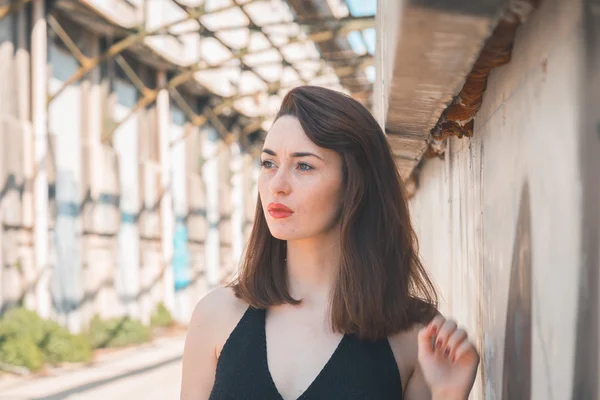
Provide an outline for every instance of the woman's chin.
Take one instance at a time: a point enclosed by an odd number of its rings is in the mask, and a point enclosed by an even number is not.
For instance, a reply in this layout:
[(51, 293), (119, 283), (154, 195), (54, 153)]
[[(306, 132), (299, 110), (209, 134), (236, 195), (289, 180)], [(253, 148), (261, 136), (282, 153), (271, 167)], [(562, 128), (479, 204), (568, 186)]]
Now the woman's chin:
[(272, 229), (271, 234), (274, 238), (284, 241), (292, 240), (294, 239), (293, 235), (290, 235), (289, 233), (274, 231)]
[(302, 236), (297, 234), (297, 233), (290, 232), (286, 229), (281, 229), (281, 227), (274, 227), (274, 229), (270, 229), (271, 235), (275, 238), (283, 241), (296, 240), (302, 238)]

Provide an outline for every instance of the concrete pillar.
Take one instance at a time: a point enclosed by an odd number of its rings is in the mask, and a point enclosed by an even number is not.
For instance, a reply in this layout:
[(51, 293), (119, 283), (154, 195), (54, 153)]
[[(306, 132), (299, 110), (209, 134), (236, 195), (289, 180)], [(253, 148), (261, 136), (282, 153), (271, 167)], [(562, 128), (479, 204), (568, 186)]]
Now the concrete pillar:
[(17, 115), (20, 120), (28, 121), (30, 117), (30, 58), (27, 41), (28, 37), (27, 26), (28, 13), (26, 9), (21, 9), (17, 15), (17, 43), (15, 56), (17, 65), (17, 76), (19, 92), (18, 96)]
[(190, 298), (190, 259), (188, 249), (188, 231), (186, 219), (188, 209), (187, 198), (186, 161), (186, 142), (183, 138), (185, 134), (185, 116), (180, 109), (173, 107), (171, 111), (172, 119), (170, 130), (171, 143), (173, 143), (170, 148), (173, 210), (175, 225), (173, 235), (173, 263), (175, 307), (173, 316), (178, 321), (184, 323), (188, 322), (191, 315), (193, 303)]
[[(55, 194), (56, 210), (53, 240), (53, 248), (56, 253), (56, 262), (53, 266), (51, 289), (56, 313), (59, 321), (73, 332), (77, 332), (81, 328), (80, 309), (82, 297), (82, 289), (81, 214), (80, 216), (82, 166), (81, 157), (82, 99), (82, 89), (80, 83), (74, 83), (65, 89), (48, 107), (48, 133), (55, 145), (52, 160), (56, 172), (55, 179)], [(78, 66), (77, 60), (68, 52), (52, 42), (49, 44), (51, 72), (47, 86), (52, 93), (63, 86), (65, 77), (76, 73)], [(68, 118), (65, 117), (65, 110), (69, 110)]]
[[(91, 202), (84, 207), (83, 221), (84, 225), (83, 246), (83, 276), (87, 302), (83, 305), (82, 316), (84, 325), (97, 313), (103, 316), (105, 311), (109, 307), (107, 298), (109, 289), (108, 284), (116, 267), (110, 256), (110, 244), (114, 238), (98, 234), (102, 231), (101, 219), (105, 216), (103, 212), (104, 205), (99, 204), (102, 191), (102, 184), (103, 174), (106, 174), (103, 164), (101, 139), (102, 131), (102, 105), (101, 72), (100, 68), (96, 68), (90, 72), (82, 83), (84, 87), (83, 112), (85, 116), (83, 123), (83, 142), (85, 170), (87, 186), (83, 188), (84, 195), (88, 195)], [(88, 33), (88, 43), (86, 53), (91, 57), (97, 57), (100, 53), (100, 38), (94, 34)]]
[[(34, 149), (33, 132), (29, 123), (31, 116), (31, 91), (30, 82), (31, 76), (30, 72), (29, 35), (27, 29), (28, 21), (28, 13), (26, 9), (18, 11), (17, 20), (17, 43), (15, 56), (17, 69), (15, 70), (18, 90), (17, 118), (23, 127), (23, 150), (22, 157), (24, 182), (31, 182), (34, 176)], [(33, 242), (32, 233), (34, 214), (33, 194), (31, 184), (26, 184), (22, 196), (22, 229), (20, 235), (20, 259), (33, 261), (34, 250), (30, 244)], [(36, 309), (35, 290), (29, 289), (25, 295), (24, 303), (27, 308)], [(37, 275), (37, 269), (33, 262), (24, 262), (24, 267), (34, 279)]]
[[(87, 118), (85, 127), (86, 131), (87, 145), (96, 149), (101, 143), (102, 128), (101, 83), (101, 71), (99, 67), (89, 73), (87, 82), (89, 86), (86, 102), (86, 114)], [(89, 32), (89, 45), (87, 53), (92, 57), (96, 57), (100, 55), (100, 38)], [(91, 162), (90, 167), (91, 176), (98, 181), (101, 179), (101, 171), (99, 167), (100, 162)], [(94, 161), (98, 158), (97, 152), (92, 152), (91, 156)], [(92, 186), (92, 190), (97, 191), (97, 188)]]
[(220, 139), (218, 142), (218, 166), (217, 166), (219, 177), (219, 217), (218, 222), (220, 254), (220, 280), (229, 280), (232, 270), (232, 223), (231, 218), (232, 214), (231, 189), (231, 181), (232, 177), (231, 170), (231, 157), (229, 145)]
[(230, 152), (231, 156), (230, 167), (232, 173), (231, 184), (232, 188), (231, 191), (232, 213), (231, 217), (232, 233), (231, 258), (234, 269), (236, 270), (243, 252), (245, 244), (244, 230), (245, 214), (245, 209), (246, 191), (244, 187), (244, 181), (243, 177), (244, 167), (244, 156), (239, 141), (234, 141), (230, 146)]
[[(114, 137), (114, 147), (118, 157), (118, 167), (120, 202), (120, 224), (118, 234), (118, 264), (116, 280), (117, 291), (128, 315), (139, 319), (139, 309), (138, 298), (140, 287), (139, 216), (140, 204), (138, 156), (139, 152), (138, 139), (138, 116), (134, 115), (127, 119), (116, 131)], [(116, 106), (115, 113), (117, 120), (121, 120), (129, 114), (137, 99), (137, 92), (134, 86), (126, 81), (117, 79), (115, 83), (118, 100)]]
[[(259, 177), (261, 170), (260, 159), (258, 155), (257, 158), (252, 160), (252, 185), (251, 192), (252, 192), (254, 196), (253, 208), (255, 211), (258, 198), (258, 183)], [(253, 218), (255, 217), (253, 213)]]
[(208, 125), (202, 129), (203, 147), (203, 157), (205, 161), (202, 168), (202, 175), (206, 192), (206, 212), (207, 228), (205, 244), (205, 267), (208, 290), (211, 290), (219, 285), (221, 277), (220, 270), (220, 245), (219, 222), (220, 218), (219, 205), (219, 182), (218, 159), (218, 133), (212, 126)]
[(244, 222), (244, 237), (246, 242), (249, 239), (254, 218), (257, 196), (255, 181), (257, 171), (256, 169), (258, 162), (250, 152), (244, 153), (244, 193), (246, 194)]
[(46, 164), (47, 152), (47, 47), (47, 28), (45, 18), (45, 0), (33, 0), (33, 7), (31, 44), (32, 64), (31, 68), (32, 76), (32, 120), (34, 136), (34, 147), (35, 177), (33, 185), (34, 201), (34, 241), (36, 270), (39, 276), (36, 286), (36, 305), (37, 311), (41, 316), (46, 318), (50, 316), (51, 302), (49, 286), (50, 274), (48, 270), (48, 188)]
[(377, 0), (377, 10), (384, 10), (386, 11), (376, 13), (377, 37), (374, 61), (376, 69), (376, 77), (373, 87), (373, 94), (374, 116), (381, 126), (385, 128), (385, 122), (387, 117), (389, 100), (391, 87), (390, 83), (392, 79), (392, 70), (393, 60), (396, 53), (396, 49), (398, 38), (399, 25), (401, 21), (399, 18), (404, 1), (394, 0)]
[(162, 87), (156, 101), (157, 113), (157, 121), (159, 141), (160, 166), (161, 170), (161, 190), (162, 198), (160, 203), (161, 237), (163, 273), (164, 301), (165, 306), (172, 312), (174, 309), (174, 281), (172, 264), (173, 258), (173, 243), (174, 221), (172, 202), (172, 198), (170, 150), (170, 136), (169, 132), (170, 116), (169, 95), (168, 90), (164, 88), (167, 82), (167, 78), (165, 70), (158, 73), (158, 87)]

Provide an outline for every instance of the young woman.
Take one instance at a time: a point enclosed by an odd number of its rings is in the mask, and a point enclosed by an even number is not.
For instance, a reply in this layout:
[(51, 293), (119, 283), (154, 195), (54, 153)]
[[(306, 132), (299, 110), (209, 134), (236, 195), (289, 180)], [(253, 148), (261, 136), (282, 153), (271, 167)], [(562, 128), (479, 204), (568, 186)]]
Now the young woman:
[(302, 86), (289, 91), (264, 142), (255, 221), (238, 277), (228, 287), (216, 289), (200, 300), (192, 316), (184, 352), (181, 399), (250, 399), (263, 400), (312, 399), (377, 400), (466, 399), (474, 382), (479, 356), (464, 331), (437, 313), (437, 294), (418, 256), (417, 244), (400, 178), (386, 137), (369, 111), (347, 95), (320, 87)]

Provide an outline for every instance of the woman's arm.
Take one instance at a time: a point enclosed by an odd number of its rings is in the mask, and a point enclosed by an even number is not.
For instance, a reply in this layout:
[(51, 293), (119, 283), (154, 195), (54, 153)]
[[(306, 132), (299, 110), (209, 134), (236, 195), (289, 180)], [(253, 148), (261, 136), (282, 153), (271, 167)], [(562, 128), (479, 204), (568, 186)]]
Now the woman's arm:
[(458, 396), (450, 394), (438, 393), (431, 393), (430, 389), (424, 377), (419, 364), (418, 363), (407, 384), (404, 396), (405, 400), (465, 400), (468, 396)]
[(198, 303), (192, 315), (187, 334), (183, 357), (182, 382), (180, 400), (207, 400), (214, 384), (217, 361), (221, 348), (247, 309), (248, 305), (236, 297), (230, 288), (222, 287), (214, 290), (202, 298)]
[(210, 295), (208, 295), (198, 303), (192, 315), (188, 330), (183, 354), (182, 379), (180, 400), (204, 400), (208, 399), (214, 383), (216, 366), (217, 362), (214, 319), (211, 318)]
[(407, 383), (404, 395), (404, 400), (431, 400), (432, 396), (428, 386), (423, 376), (422, 372), (418, 363), (417, 364), (414, 371), (410, 377)]

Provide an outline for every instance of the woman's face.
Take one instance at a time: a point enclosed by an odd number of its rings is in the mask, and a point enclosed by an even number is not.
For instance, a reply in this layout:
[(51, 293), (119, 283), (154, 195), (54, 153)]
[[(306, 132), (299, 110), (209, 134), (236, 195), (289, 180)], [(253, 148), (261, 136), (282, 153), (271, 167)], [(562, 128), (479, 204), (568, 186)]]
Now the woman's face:
[(297, 240), (316, 236), (327, 232), (337, 224), (342, 194), (342, 160), (340, 155), (332, 150), (322, 148), (313, 143), (304, 132), (297, 118), (284, 115), (275, 122), (266, 137), (261, 158), (262, 166), (258, 183), (259, 193), (263, 209), (271, 234), (276, 238), (282, 240)]

